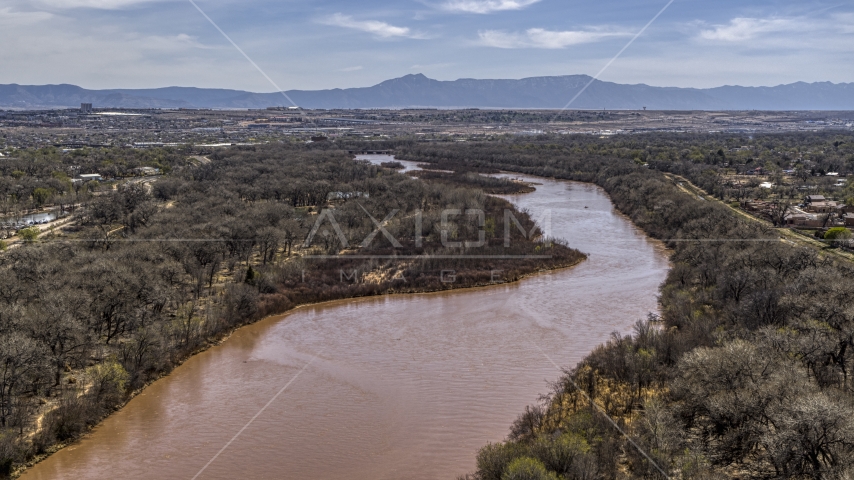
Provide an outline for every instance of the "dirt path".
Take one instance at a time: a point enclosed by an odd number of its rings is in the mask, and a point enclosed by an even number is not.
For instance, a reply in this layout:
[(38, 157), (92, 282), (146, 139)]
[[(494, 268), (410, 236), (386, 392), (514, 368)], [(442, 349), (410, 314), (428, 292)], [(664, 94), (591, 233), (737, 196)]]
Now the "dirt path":
[[(69, 216), (55, 220), (47, 224), (32, 225), (30, 228), (36, 228), (40, 231), (40, 235), (53, 229), (66, 226), (70, 226), (74, 224), (74, 220), (73, 216)], [(6, 239), (7, 248), (14, 248), (24, 243), (23, 239), (20, 236), (16, 235)]]

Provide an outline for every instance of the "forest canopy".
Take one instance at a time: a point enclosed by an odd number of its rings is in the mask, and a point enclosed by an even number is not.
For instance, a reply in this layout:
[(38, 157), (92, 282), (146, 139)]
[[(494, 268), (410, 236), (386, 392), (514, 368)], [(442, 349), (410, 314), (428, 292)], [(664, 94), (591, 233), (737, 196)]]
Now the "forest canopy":
[[(854, 471), (854, 446), (851, 373), (854, 360), (854, 311), (849, 300), (854, 294), (854, 268), (849, 262), (833, 261), (813, 249), (782, 243), (774, 229), (738, 215), (724, 205), (690, 195), (660, 171), (632, 159), (618, 158), (593, 147), (603, 141), (550, 138), (459, 144), (410, 145), (398, 157), (463, 171), (469, 166), (598, 183), (608, 192), (617, 207), (650, 235), (663, 240), (672, 251), (673, 266), (661, 290), (661, 314), (637, 323), (634, 336), (615, 336), (566, 373), (549, 394), (518, 417), (506, 442), (485, 446), (478, 455), (475, 478), (485, 480), (512, 478), (520, 471), (529, 472), (520, 478), (661, 478), (662, 472), (674, 478), (848, 478)], [(796, 144), (796, 138), (773, 138), (774, 142)], [(576, 153), (586, 143), (591, 147), (587, 154)], [(647, 139), (630, 138), (618, 142), (636, 142)]]
[[(304, 303), (394, 292), (421, 292), (512, 281), (538, 270), (571, 266), (585, 259), (581, 253), (545, 236), (526, 213), (476, 187), (421, 180), (352, 158), (345, 150), (294, 144), (220, 150), (198, 161), (177, 152), (161, 152), (170, 172), (146, 182), (135, 179), (104, 182), (107, 186), (72, 199), (76, 206), (68, 224), (57, 230), (18, 234), (24, 240), (0, 255), (0, 468), (6, 475), (24, 460), (50, 452), (54, 445), (75, 439), (148, 383), (167, 373), (190, 355), (212, 345), (235, 328)], [(50, 152), (33, 152), (29, 162), (54, 163), (28, 173), (35, 185), (59, 177), (53, 173), (64, 160)], [(450, 283), (442, 271), (453, 271)], [(456, 258), (466, 254), (483, 259)]]

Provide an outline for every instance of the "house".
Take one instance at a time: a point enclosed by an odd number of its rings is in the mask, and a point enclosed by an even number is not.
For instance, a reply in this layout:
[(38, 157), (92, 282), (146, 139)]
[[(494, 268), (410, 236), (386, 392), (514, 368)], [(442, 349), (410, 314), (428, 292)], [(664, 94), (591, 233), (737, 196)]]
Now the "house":
[(847, 213), (843, 215), (844, 222), (846, 227), (854, 227), (854, 213)]
[(810, 213), (838, 213), (842, 207), (837, 201), (832, 201), (821, 195), (809, 195), (805, 197), (805, 205), (804, 210)]
[(824, 226), (825, 222), (817, 215), (805, 213), (788, 213), (785, 217), (786, 226), (795, 227), (816, 228), (820, 228)]
[(142, 166), (144, 167), (139, 167), (135, 169), (138, 174), (146, 176), (157, 175), (160, 173), (160, 169), (154, 168), (155, 167)]
[(343, 200), (362, 197), (369, 198), (369, 193), (355, 191), (349, 192), (337, 191), (335, 192), (330, 192), (327, 196), (327, 201), (338, 200)]
[(101, 175), (99, 174), (82, 174), (77, 177), (81, 180), (85, 182), (88, 181), (102, 181), (103, 179)]
[(826, 201), (822, 202), (813, 202), (806, 205), (805, 211), (812, 213), (834, 213), (838, 211), (840, 206), (837, 202), (833, 201)]

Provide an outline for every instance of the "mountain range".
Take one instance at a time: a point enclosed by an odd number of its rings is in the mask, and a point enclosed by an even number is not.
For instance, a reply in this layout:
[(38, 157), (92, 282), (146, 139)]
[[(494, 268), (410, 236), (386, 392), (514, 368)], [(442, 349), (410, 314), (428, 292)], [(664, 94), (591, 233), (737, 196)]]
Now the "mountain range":
[[(309, 91), (293, 90), (285, 92), (299, 107), (314, 109), (424, 108), (510, 108), (552, 109), (561, 108), (591, 81), (591, 77), (584, 75), (537, 77), (518, 79), (461, 79), (453, 81), (433, 80), (419, 73), (385, 81), (371, 87)], [(651, 110), (854, 110), (854, 83), (801, 82), (771, 87), (724, 86), (706, 89), (650, 86), (643, 84), (623, 84), (594, 80), (569, 108), (576, 109), (640, 109), (645, 107)], [(92, 103), (95, 108), (193, 108), (250, 109), (292, 105), (281, 93), (258, 93), (236, 90), (187, 87), (93, 90), (67, 84), (36, 86), (0, 84), (0, 108), (31, 109), (79, 107), (80, 103)]]

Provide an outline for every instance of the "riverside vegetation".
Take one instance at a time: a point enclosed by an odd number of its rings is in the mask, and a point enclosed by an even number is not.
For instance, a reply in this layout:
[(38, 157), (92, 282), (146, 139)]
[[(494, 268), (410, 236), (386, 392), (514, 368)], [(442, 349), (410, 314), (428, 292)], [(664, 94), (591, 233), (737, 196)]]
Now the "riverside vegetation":
[[(706, 157), (682, 158), (679, 148), (671, 147), (676, 157), (648, 158), (616, 154), (627, 145), (656, 144), (656, 135), (610, 139), (575, 137), (494, 140), (487, 142), (400, 145), (397, 157), (462, 172), (486, 168), (596, 183), (606, 190), (617, 207), (651, 236), (662, 240), (672, 251), (673, 267), (661, 289), (661, 314), (638, 322), (632, 336), (614, 336), (565, 374), (538, 403), (527, 408), (512, 425), (507, 441), (485, 446), (477, 455), (477, 472), (469, 476), (478, 480), (648, 478), (675, 478), (850, 478), (854, 473), (854, 387), (851, 376), (854, 358), (854, 266), (819, 255), (817, 250), (785, 244), (773, 229), (735, 214), (724, 205), (685, 193), (659, 170), (707, 173)], [(796, 144), (825, 144), (841, 167), (850, 168), (852, 159), (832, 137), (767, 136), (761, 142), (798, 148)], [(743, 141), (715, 136), (688, 138), (667, 135), (665, 145)], [(626, 436), (616, 429), (601, 412), (613, 419)]]
[[(296, 303), (354, 295), (445, 287), (429, 259), (403, 272), (400, 263), (339, 258), (321, 263), (306, 259), (286, 227), (299, 225), (303, 237), (318, 215), (318, 203), (331, 199), (341, 226), (355, 245), (375, 227), (355, 202), (359, 202), (380, 219), (398, 206), (397, 191), (419, 203), (427, 214), (434, 199), (465, 199), (496, 213), (505, 206), (461, 184), (483, 181), (467, 173), (502, 170), (595, 183), (606, 189), (618, 209), (672, 250), (673, 268), (661, 290), (661, 314), (638, 322), (634, 336), (615, 336), (566, 373), (542, 399), (519, 416), (505, 442), (485, 446), (477, 455), (477, 479), (535, 479), (660, 478), (659, 466), (672, 478), (848, 478), (854, 467), (854, 439), (851, 372), (854, 331), (852, 266), (782, 242), (775, 230), (736, 215), (725, 206), (685, 193), (661, 172), (680, 173), (718, 197), (742, 195), (719, 181), (725, 169), (745, 170), (756, 164), (772, 172), (793, 165), (806, 182), (814, 171), (853, 171), (852, 141), (841, 133), (754, 136), (652, 134), (601, 138), (589, 136), (506, 138), (480, 142), (420, 143), (408, 140), (372, 142), (371, 149), (395, 149), (399, 159), (419, 161), (453, 173), (414, 183), (385, 169), (352, 162), (336, 149), (360, 149), (341, 141), (306, 147), (269, 147), (211, 155), (211, 165), (192, 166), (184, 152), (146, 153), (174, 166), (173, 174), (155, 183), (151, 195), (134, 188), (90, 197), (93, 204), (79, 213), (79, 231), (68, 236), (84, 242), (29, 244), (3, 254), (0, 282), (3, 357), (9, 377), (0, 400), (7, 415), (0, 447), (6, 466), (78, 434), (126, 398), (127, 392), (168, 371), (189, 353), (205, 347), (235, 326)], [(385, 282), (386, 291), (363, 283), (343, 285), (340, 270), (365, 264), (359, 274)], [(469, 265), (468, 285), (486, 280), (492, 268), (513, 269), (505, 265)], [(320, 236), (310, 252), (340, 251), (336, 235)], [(272, 257), (259, 225), (280, 233)], [(206, 242), (126, 242), (122, 239), (218, 239)], [(412, 217), (397, 216), (388, 229), (412, 230)], [(512, 228), (527, 253), (553, 245), (550, 241), (530, 245)], [(380, 234), (369, 251), (394, 251)], [(116, 308), (104, 301), (119, 287), (122, 294)], [(424, 244), (439, 253), (441, 241), (435, 235)], [(614, 419), (632, 442), (613, 427), (599, 409)], [(461, 225), (462, 232), (477, 238), (475, 225)], [(518, 265), (517, 274), (548, 265)], [(578, 259), (566, 249), (567, 264)], [(503, 230), (500, 215), (493, 231)]]
[[(191, 354), (214, 344), (239, 326), (305, 303), (394, 292), (423, 292), (511, 281), (538, 270), (569, 266), (584, 260), (584, 254), (543, 236), (527, 214), (475, 187), (412, 178), (353, 158), (333, 145), (282, 144), (259, 147), (233, 148), (210, 153), (203, 163), (185, 151), (84, 151), (73, 156), (49, 149), (21, 153), (14, 165), (36, 164), (38, 168), (0, 173), (27, 179), (21, 185), (53, 189), (53, 196), (77, 205), (71, 225), (0, 253), (0, 471), (8, 476), (20, 465), (80, 436), (148, 383), (169, 372)], [(122, 183), (75, 191), (65, 179), (74, 166), (90, 165), (96, 172), (107, 160), (119, 175), (137, 165), (151, 166), (154, 161), (171, 172), (148, 187), (141, 183)], [(462, 253), (482, 258), (455, 258)], [(19, 194), (19, 202), (32, 201)]]

